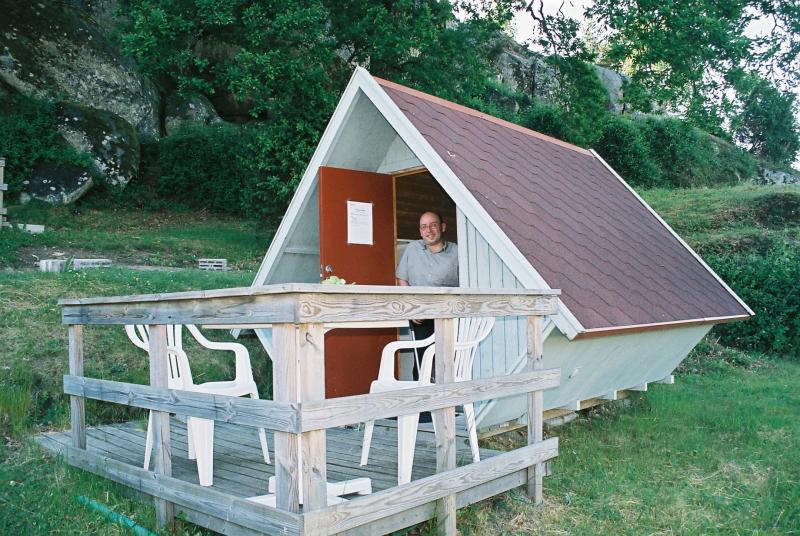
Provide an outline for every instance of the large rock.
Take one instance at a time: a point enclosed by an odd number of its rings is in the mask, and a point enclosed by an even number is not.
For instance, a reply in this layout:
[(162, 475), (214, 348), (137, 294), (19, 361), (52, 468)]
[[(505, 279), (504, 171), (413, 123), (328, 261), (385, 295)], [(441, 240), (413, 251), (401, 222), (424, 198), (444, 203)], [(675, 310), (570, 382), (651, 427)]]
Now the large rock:
[(167, 136), (175, 133), (185, 126), (189, 125), (202, 126), (221, 122), (221, 119), (208, 99), (201, 95), (196, 96), (189, 98), (184, 98), (177, 94), (173, 94), (168, 97), (166, 101), (165, 112), (165, 129)]
[(142, 75), (131, 61), (122, 57), (106, 38), (105, 33), (88, 13), (71, 5), (51, 0), (29, 2), (3, 2), (0, 18), (0, 77), (7, 84), (26, 95), (74, 102), (88, 107), (106, 110), (124, 118), (143, 136), (157, 136), (159, 132), (158, 109), (158, 95), (153, 84)]
[(40, 164), (34, 170), (31, 177), (23, 182), (25, 191), (20, 195), (20, 201), (27, 204), (32, 198), (52, 204), (68, 204), (75, 201), (90, 189), (93, 184), (93, 180), (89, 171), (80, 167), (63, 165), (56, 167), (45, 164)]
[(595, 70), (602, 84), (605, 88), (608, 94), (609, 102), (611, 107), (611, 111), (618, 114), (622, 112), (623, 106), (622, 102), (624, 96), (623, 87), (627, 77), (615, 71), (599, 65), (594, 65)]
[[(535, 97), (550, 103), (556, 103), (554, 97), (558, 90), (558, 82), (553, 68), (546, 63), (542, 55), (515, 44), (506, 44), (505, 48), (493, 62), (498, 73), (498, 80), (508, 86), (515, 91)], [(602, 66), (594, 65), (597, 75), (608, 94), (611, 110), (615, 113), (620, 113), (622, 109), (624, 75)]]
[(95, 177), (104, 182), (111, 188), (123, 188), (132, 179), (138, 175), (140, 159), (140, 146), (134, 128), (122, 117), (107, 111), (93, 109), (73, 104), (65, 104), (60, 107), (60, 116), (62, 123), (58, 128), (65, 140), (79, 152), (90, 153)]
[(793, 173), (782, 170), (774, 169), (770, 169), (766, 167), (760, 167), (758, 171), (758, 177), (756, 182), (761, 184), (772, 185), (795, 184), (800, 184), (800, 172), (795, 172)]

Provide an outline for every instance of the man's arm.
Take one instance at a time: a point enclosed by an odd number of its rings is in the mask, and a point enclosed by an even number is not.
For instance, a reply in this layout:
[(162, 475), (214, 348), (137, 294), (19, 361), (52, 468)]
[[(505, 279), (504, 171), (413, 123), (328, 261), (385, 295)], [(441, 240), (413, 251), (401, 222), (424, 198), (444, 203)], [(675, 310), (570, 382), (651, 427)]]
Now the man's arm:
[(410, 286), (410, 285), (408, 281), (402, 279), (396, 278), (396, 282), (397, 286)]

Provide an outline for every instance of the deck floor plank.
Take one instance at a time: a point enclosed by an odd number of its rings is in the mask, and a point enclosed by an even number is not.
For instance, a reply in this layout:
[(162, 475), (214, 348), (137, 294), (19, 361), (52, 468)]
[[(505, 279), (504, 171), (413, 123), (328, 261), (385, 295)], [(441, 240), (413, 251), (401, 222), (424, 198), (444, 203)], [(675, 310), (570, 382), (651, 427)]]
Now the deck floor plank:
[[(327, 433), (327, 465), (328, 479), (332, 482), (361, 477), (371, 478), (374, 492), (396, 486), (397, 470), (397, 438), (394, 420), (377, 421), (368, 465), (360, 466), (362, 430), (358, 428), (332, 428)], [(274, 475), (274, 466), (265, 464), (255, 429), (219, 422), (215, 426), (214, 451), (214, 488), (241, 497), (266, 494), (268, 478)], [(146, 431), (141, 422), (132, 421), (87, 428), (87, 449), (138, 467), (143, 464), (145, 435)], [(186, 426), (183, 419), (172, 418), (171, 426), (173, 461), (173, 477), (192, 483), (198, 482), (195, 460), (188, 460)], [(435, 471), (435, 440), (433, 432), (421, 429), (418, 435), (413, 474), (414, 479), (432, 475)], [(51, 450), (57, 450), (59, 445), (70, 445), (70, 432), (45, 434), (39, 437), (40, 445)], [(470, 460), (468, 446), (459, 441), (459, 465)], [(482, 457), (490, 457), (497, 452), (481, 448)], [(274, 445), (273, 434), (267, 431), (268, 445)]]

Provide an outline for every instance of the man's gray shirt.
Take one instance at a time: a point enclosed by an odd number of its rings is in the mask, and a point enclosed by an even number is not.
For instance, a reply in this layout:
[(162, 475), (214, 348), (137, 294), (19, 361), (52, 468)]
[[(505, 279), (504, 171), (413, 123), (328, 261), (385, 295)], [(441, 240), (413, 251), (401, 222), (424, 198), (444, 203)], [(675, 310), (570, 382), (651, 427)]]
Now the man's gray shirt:
[(459, 286), (458, 269), (458, 252), (456, 244), (444, 241), (442, 250), (435, 253), (430, 251), (425, 245), (423, 240), (416, 240), (408, 244), (396, 270), (396, 277), (406, 281), (413, 286), (432, 286), (455, 287)]

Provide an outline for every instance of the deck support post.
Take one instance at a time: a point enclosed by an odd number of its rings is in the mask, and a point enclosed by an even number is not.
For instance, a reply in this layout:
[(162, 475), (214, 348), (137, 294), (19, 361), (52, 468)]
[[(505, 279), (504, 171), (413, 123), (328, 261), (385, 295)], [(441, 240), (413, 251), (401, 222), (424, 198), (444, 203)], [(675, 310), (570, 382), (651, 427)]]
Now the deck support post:
[[(456, 468), (456, 458), (455, 407), (448, 407), (432, 412), (436, 433), (436, 468), (438, 474)], [(435, 366), (437, 383), (444, 384), (455, 382), (455, 364), (454, 360), (455, 344), (455, 319), (451, 318), (435, 319)], [(436, 531), (438, 535), (456, 536), (456, 494), (443, 497), (437, 501), (436, 513), (437, 525)]]
[[(539, 316), (529, 316), (527, 322), (527, 371), (543, 370), (543, 318)], [(543, 441), (543, 393), (541, 389), (528, 393), (528, 444), (531, 445)], [(543, 477), (545, 469), (544, 464), (538, 463), (528, 468), (527, 494), (535, 505), (541, 505), (543, 501)]]
[[(166, 325), (151, 325), (148, 327), (149, 333), (149, 348), (150, 382), (151, 386), (164, 389), (168, 388), (169, 368), (168, 358)], [(170, 436), (170, 416), (168, 412), (153, 411), (151, 431), (153, 441), (154, 471), (157, 475), (172, 476)], [(155, 497), (154, 502), (157, 524), (159, 528), (171, 525), (174, 519), (174, 504), (161, 498)]]
[[(287, 402), (294, 403), (298, 401), (297, 339), (298, 331), (294, 323), (273, 324), (273, 399), (277, 402)], [(275, 491), (277, 508), (296, 513), (300, 512), (299, 492), (300, 474), (298, 450), (299, 434), (275, 431), (275, 454), (274, 458), (276, 483)]]
[[(69, 371), (72, 376), (83, 376), (84, 372), (84, 351), (83, 325), (68, 325), (69, 345)], [(80, 449), (86, 449), (85, 406), (85, 398), (78, 396), (70, 396), (71, 430), (73, 447)]]
[[(321, 429), (303, 433), (301, 437), (301, 468), (304, 512), (322, 509), (327, 506), (326, 443), (326, 429)], [(299, 331), (300, 374), (300, 401), (317, 401), (325, 399), (324, 331), (322, 322), (321, 323), (301, 324)]]

